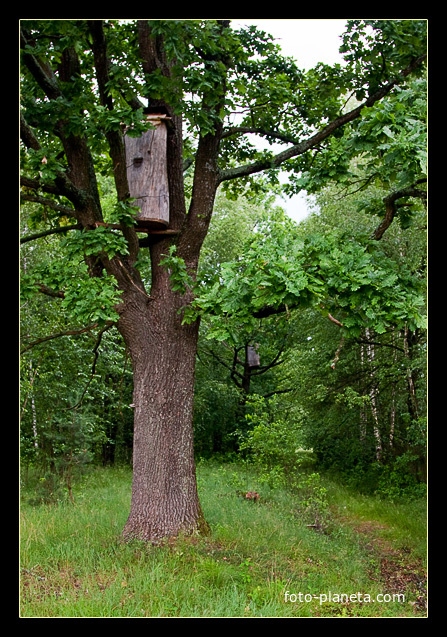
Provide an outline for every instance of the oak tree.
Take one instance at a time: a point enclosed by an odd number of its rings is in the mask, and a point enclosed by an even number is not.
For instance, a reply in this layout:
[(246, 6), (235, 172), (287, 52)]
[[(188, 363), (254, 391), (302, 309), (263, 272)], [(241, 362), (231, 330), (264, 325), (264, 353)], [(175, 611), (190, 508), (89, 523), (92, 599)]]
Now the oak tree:
[[(22, 77), (20, 130), (22, 143), (22, 199), (41, 204), (42, 234), (60, 232), (68, 260), (39, 266), (23, 281), (27, 290), (54, 295), (80, 324), (115, 324), (124, 340), (132, 362), (134, 385), (134, 440), (132, 502), (123, 537), (154, 541), (181, 533), (207, 532), (197, 493), (192, 430), (195, 363), (200, 316), (197, 306), (185, 317), (194, 300), (196, 275), (201, 248), (209, 228), (217, 188), (222, 187), (230, 195), (276, 183), (279, 169), (296, 174), (306, 171), (332, 140), (413, 75), (422, 72), (426, 55), (425, 23), (417, 20), (385, 21), (350, 22), (344, 39), (345, 67), (320, 65), (306, 74), (280, 52), (270, 36), (251, 27), (235, 31), (229, 20), (159, 20), (149, 21), (81, 20), (23, 21), (21, 25)], [(169, 207), (169, 233), (144, 240), (138, 230), (135, 203), (130, 197), (123, 131), (130, 129), (135, 137), (152, 128), (146, 113), (156, 111), (168, 117), (166, 155)], [(114, 175), (116, 203), (106, 211), (98, 185), (98, 174)], [(301, 259), (293, 267), (296, 277), (295, 290), (308, 281), (314, 293), (322, 280), (296, 271)], [(140, 265), (149, 249), (150, 279), (143, 278)], [(356, 273), (361, 284), (367, 276), (368, 260), (365, 256)], [(354, 90), (359, 103), (352, 109), (344, 107), (347, 95)], [(256, 136), (276, 145), (262, 151), (251, 140)], [(185, 182), (185, 169), (192, 176)], [(268, 311), (257, 305), (256, 312)]]

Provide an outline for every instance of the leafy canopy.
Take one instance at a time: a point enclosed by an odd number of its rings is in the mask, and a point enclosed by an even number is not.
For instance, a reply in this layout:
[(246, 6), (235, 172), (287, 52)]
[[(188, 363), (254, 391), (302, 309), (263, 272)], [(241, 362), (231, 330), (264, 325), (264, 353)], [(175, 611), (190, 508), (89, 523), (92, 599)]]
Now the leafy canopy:
[[(260, 160), (270, 189), (278, 184), (278, 170), (284, 169), (290, 172), (289, 191), (316, 191), (331, 179), (346, 184), (374, 179), (399, 189), (420, 180), (425, 170), (424, 84), (423, 70), (413, 73), (412, 80), (370, 108), (365, 108), (362, 116), (307, 151), (280, 163), (273, 161), (278, 146), (289, 149), (339, 116), (350, 94), (360, 101), (398, 76), (403, 69), (426, 50), (426, 23), (419, 20), (349, 20), (341, 43), (346, 65), (318, 65), (306, 73), (293, 60), (284, 56), (271, 36), (252, 27), (236, 30), (225, 28), (216, 20), (149, 20), (156, 45), (162, 36), (167, 74), (160, 65), (149, 70), (140, 55), (137, 23), (132, 20), (105, 20), (103, 24), (108, 56), (108, 95), (114, 107), (100, 99), (92, 33), (86, 20), (26, 20), (22, 22), (26, 40), (23, 51), (21, 106), (25, 121), (33, 129), (34, 141), (21, 148), (23, 172), (27, 177), (47, 186), (46, 205), (34, 211), (34, 225), (66, 225), (76, 212), (53, 194), (55, 180), (71, 172), (62, 141), (70, 137), (87, 139), (97, 178), (114, 174), (106, 134), (130, 127), (136, 136), (151, 125), (143, 118), (143, 106), (149, 99), (164, 102), (184, 118), (184, 160), (193, 159), (199, 138), (223, 126), (217, 169), (224, 171)], [(296, 238), (296, 232), (283, 223), (280, 229), (265, 228), (245, 250), (242, 259), (223, 265), (209, 291), (198, 288), (199, 297), (186, 318), (210, 308), (219, 317), (236, 311), (245, 316), (269, 308), (316, 302), (351, 314), (344, 321), (375, 320), (379, 330), (393, 318), (402, 319), (405, 304), (409, 318), (417, 322), (416, 297), (399, 293), (407, 275), (387, 262), (378, 247), (349, 245), (342, 237)], [(62, 244), (74, 267), (62, 261), (36, 269), (34, 280), (64, 292), (64, 303), (73, 310), (77, 319), (114, 318), (119, 292), (112, 278), (103, 274), (97, 282), (88, 281), (90, 270), (82, 260), (97, 255), (108, 259), (127, 255), (127, 244), (120, 234), (98, 228), (70, 235)], [(136, 214), (131, 201), (111, 201), (98, 192), (98, 208), (103, 220), (131, 225)], [(224, 180), (223, 187), (234, 196), (263, 184), (254, 174), (241, 174), (240, 178)], [(193, 285), (174, 247), (163, 263), (175, 273), (180, 292)], [(37, 60), (46, 71), (38, 83), (30, 70)], [(262, 137), (272, 148), (262, 149), (253, 142), (253, 135)], [(383, 281), (382, 308), (379, 312), (378, 280)], [(366, 204), (376, 213), (379, 202)], [(352, 160), (363, 170), (360, 176)]]
[(334, 314), (343, 325), (343, 330), (353, 336), (358, 336), (364, 327), (373, 327), (377, 333), (383, 333), (390, 325), (407, 326), (412, 330), (424, 326), (424, 298), (417, 281), (409, 269), (389, 257), (377, 242), (357, 242), (348, 233), (335, 229), (329, 234), (303, 234), (294, 222), (281, 214), (264, 223), (247, 243), (241, 255), (235, 260), (222, 264), (213, 281), (207, 280), (205, 285), (198, 285), (196, 298), (191, 307), (186, 308), (184, 320), (189, 321), (201, 314), (207, 314), (212, 326), (209, 332), (209, 338), (232, 341), (236, 330), (243, 324), (247, 330), (253, 329), (258, 318), (281, 312), (287, 313), (292, 308), (313, 306), (320, 309), (325, 315)]

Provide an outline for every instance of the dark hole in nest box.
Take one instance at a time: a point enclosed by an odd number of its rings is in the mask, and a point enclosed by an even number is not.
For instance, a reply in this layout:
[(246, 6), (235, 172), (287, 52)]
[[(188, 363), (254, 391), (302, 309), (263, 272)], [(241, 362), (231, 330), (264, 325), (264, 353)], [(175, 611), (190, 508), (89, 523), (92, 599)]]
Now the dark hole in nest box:
[(166, 115), (162, 113), (146, 114), (147, 119), (153, 125), (139, 137), (134, 137), (124, 134), (127, 172), (130, 196), (136, 200), (132, 203), (140, 209), (138, 216), (138, 227), (144, 229), (166, 229), (169, 225), (169, 195), (167, 171), (167, 136)]

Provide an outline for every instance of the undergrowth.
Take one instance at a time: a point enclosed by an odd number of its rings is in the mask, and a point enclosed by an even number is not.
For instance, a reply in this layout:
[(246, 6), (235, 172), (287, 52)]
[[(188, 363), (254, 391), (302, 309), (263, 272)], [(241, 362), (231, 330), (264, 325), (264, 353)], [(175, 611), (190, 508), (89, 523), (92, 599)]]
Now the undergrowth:
[[(30, 504), (33, 496), (23, 487), (21, 514), (21, 582), (20, 617), (29, 617), (401, 617), (424, 616), (425, 609), (413, 579), (402, 580), (401, 590), (406, 600), (372, 601), (333, 600), (337, 594), (351, 596), (360, 592), (376, 600), (379, 594), (394, 595), (390, 581), (381, 577), (381, 562), (385, 545), (398, 552), (401, 566), (405, 563), (422, 583), (424, 575), (425, 504), (423, 500), (389, 505), (373, 496), (359, 496), (309, 470), (307, 483), (303, 475), (301, 489), (270, 484), (249, 464), (220, 464), (206, 461), (197, 463), (198, 487), (203, 510), (212, 532), (209, 537), (179, 537), (157, 547), (139, 542), (123, 543), (120, 537), (130, 505), (131, 473), (127, 468), (92, 469), (73, 486), (73, 503), (67, 498), (54, 504)], [(358, 522), (366, 519), (375, 521), (374, 534), (360, 532)], [(256, 491), (259, 499), (247, 499), (244, 494)], [(333, 598), (321, 601), (330, 591)], [(298, 593), (308, 597), (299, 602)], [(380, 555), (374, 547), (380, 541)]]

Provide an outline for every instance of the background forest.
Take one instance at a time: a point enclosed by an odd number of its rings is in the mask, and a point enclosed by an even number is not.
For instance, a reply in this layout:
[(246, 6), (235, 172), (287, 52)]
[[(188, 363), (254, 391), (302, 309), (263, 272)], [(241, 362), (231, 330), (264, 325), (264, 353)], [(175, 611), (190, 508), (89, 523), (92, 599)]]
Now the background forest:
[[(341, 326), (320, 307), (294, 309), (232, 326), (220, 333), (221, 322), (203, 316), (195, 388), (195, 441), (197, 457), (234, 460), (237, 456), (255, 461), (275, 480), (289, 479), (305, 457), (318, 470), (331, 470), (360, 490), (397, 496), (422, 493), (426, 479), (426, 340), (425, 329), (360, 329), (357, 336), (345, 336)], [(108, 326), (71, 329), (70, 317), (60, 310), (61, 300), (42, 295), (26, 301), (22, 307), (21, 467), (25, 477), (37, 471), (40, 480), (37, 497), (46, 500), (61, 497), (74, 475), (91, 464), (131, 463), (132, 451), (132, 380), (126, 353), (118, 333)], [(274, 196), (259, 196), (257, 201), (219, 196), (210, 231), (202, 253), (201, 270), (205, 290), (211, 290), (213, 278), (247, 250), (256, 248), (263, 259), (262, 246), (255, 246), (259, 236), (276, 236), (284, 232), (295, 237), (342, 235), (348, 245), (357, 246), (377, 227), (377, 218), (358, 208), (358, 195), (344, 196), (332, 185), (313, 198), (313, 210), (305, 220), (295, 225), (274, 202)], [(380, 243), (384, 254), (399, 268), (403, 263), (423, 295), (426, 257), (424, 205), (418, 205), (405, 225), (394, 223)], [(53, 236), (23, 244), (23, 273), (40, 263), (59, 259), (59, 237)], [(22, 215), (23, 235), (35, 233), (37, 205), (27, 204)], [(363, 202), (381, 198), (375, 187), (362, 192)], [(253, 367), (247, 357), (250, 345), (259, 356)], [(150, 278), (150, 266), (141, 259), (141, 270)], [(109, 184), (103, 183), (105, 197)]]

